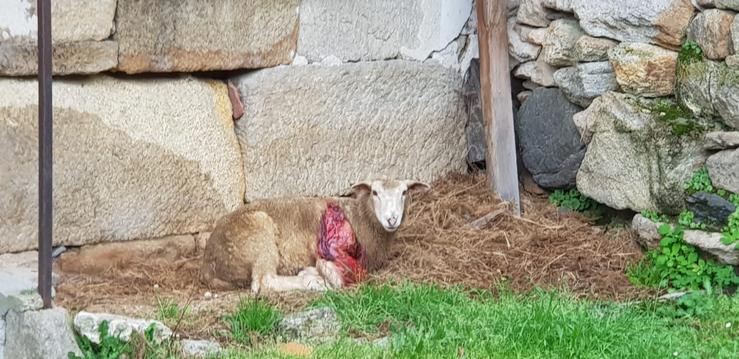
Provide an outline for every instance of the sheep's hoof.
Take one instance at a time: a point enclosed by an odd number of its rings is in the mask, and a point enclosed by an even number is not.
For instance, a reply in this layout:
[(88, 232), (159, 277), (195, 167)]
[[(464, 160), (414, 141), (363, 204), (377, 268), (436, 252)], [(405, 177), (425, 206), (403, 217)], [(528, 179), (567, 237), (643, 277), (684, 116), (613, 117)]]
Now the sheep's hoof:
[(306, 289), (314, 291), (327, 291), (329, 288), (326, 282), (323, 278), (317, 275), (304, 274), (306, 275), (301, 276), (304, 280)]

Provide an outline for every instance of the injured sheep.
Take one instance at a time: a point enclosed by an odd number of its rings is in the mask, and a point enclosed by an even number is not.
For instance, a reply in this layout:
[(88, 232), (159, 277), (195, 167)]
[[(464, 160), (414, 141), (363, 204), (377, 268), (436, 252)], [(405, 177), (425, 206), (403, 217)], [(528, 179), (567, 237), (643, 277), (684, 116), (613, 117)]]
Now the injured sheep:
[(378, 180), (358, 183), (352, 187), (351, 197), (275, 199), (257, 201), (246, 205), (219, 220), (207, 243), (201, 271), (201, 280), (207, 285), (221, 289), (228, 289), (250, 286), (252, 291), (325, 290), (329, 288), (339, 288), (364, 280), (367, 272), (379, 268), (386, 259), (389, 245), (400, 226), (407, 208), (407, 196), (413, 192), (431, 189), (428, 184), (416, 181)]

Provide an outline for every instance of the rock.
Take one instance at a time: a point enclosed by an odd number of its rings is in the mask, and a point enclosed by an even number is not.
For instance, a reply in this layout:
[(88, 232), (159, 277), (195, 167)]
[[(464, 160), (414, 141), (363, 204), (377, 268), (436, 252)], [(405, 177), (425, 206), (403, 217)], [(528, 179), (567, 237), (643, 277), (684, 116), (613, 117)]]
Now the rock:
[(695, 41), (701, 48), (706, 57), (713, 60), (722, 60), (731, 54), (732, 48), (731, 27), (734, 20), (735, 14), (722, 10), (712, 9), (700, 12), (691, 23), (688, 29), (688, 39)]
[(329, 339), (338, 335), (340, 327), (340, 322), (335, 312), (329, 308), (317, 308), (291, 314), (283, 318), (278, 325), (278, 332), (285, 338), (292, 340), (303, 340), (307, 341)]
[[(9, 310), (21, 311), (41, 309), (43, 303), (37, 291), (38, 269), (38, 253), (34, 251), (16, 253), (0, 254), (0, 317), (4, 316)], [(52, 275), (52, 285), (59, 279), (55, 272)], [(54, 296), (54, 291), (52, 286), (52, 297)]]
[(739, 0), (714, 0), (715, 5), (717, 8), (724, 9), (728, 9), (736, 11), (739, 11)]
[(678, 64), (678, 78), (676, 94), (682, 105), (692, 111), (696, 116), (705, 117), (719, 116), (726, 125), (739, 130), (739, 68), (732, 68), (723, 63), (707, 60)]
[(523, 88), (528, 90), (532, 90), (532, 91), (538, 88), (543, 87), (531, 81), (529, 81), (527, 80), (522, 83)]
[(660, 223), (656, 223), (640, 214), (636, 214), (632, 220), (632, 228), (637, 234), (636, 241), (642, 248), (649, 249), (654, 249), (659, 247), (659, 243), (661, 239), (661, 236), (658, 231)]
[[(116, 0), (100, 0), (96, 1), (80, 0), (53, 1), (51, 5), (52, 21), (52, 38), (54, 42), (67, 43), (82, 41), (100, 41), (109, 37), (113, 28), (113, 22), (116, 9)], [(38, 21), (35, 2), (28, 1), (16, 2), (3, 4), (3, 13), (0, 17), (0, 26), (3, 30), (0, 34), (0, 42), (10, 42), (36, 44), (37, 38), (37, 26)]]
[(653, 104), (648, 100), (613, 92), (609, 92), (594, 100), (589, 108), (573, 117), (588, 148), (577, 175), (577, 188), (584, 195), (615, 209), (629, 209), (639, 212), (643, 210), (657, 210), (663, 213), (676, 214), (684, 207), (683, 185), (703, 163), (706, 157), (701, 148), (701, 138), (692, 135), (676, 136), (669, 125), (656, 119), (656, 115), (646, 110)]
[[(84, 79), (56, 80), (54, 86), (55, 185), (54, 190), (54, 245), (77, 245), (144, 238), (153, 238), (182, 233), (194, 233), (209, 230), (216, 219), (243, 203), (244, 180), (239, 147), (234, 131), (226, 85), (221, 82), (191, 78), (127, 80), (105, 76)], [(0, 154), (0, 183), (9, 184), (0, 186), (0, 253), (36, 248), (37, 214), (37, 83), (35, 79), (0, 79)]]
[(624, 92), (645, 97), (657, 97), (670, 95), (674, 92), (675, 84), (675, 72), (677, 61), (677, 53), (652, 45), (640, 43), (628, 43), (624, 42), (609, 51), (609, 58), (615, 72), (617, 82)]
[(525, 102), (531, 95), (532, 93), (532, 91), (531, 91), (525, 90), (527, 91), (523, 91), (517, 94), (517, 100), (521, 103)]
[(541, 49), (541, 46), (529, 43), (523, 40), (521, 34), (521, 25), (517, 25), (515, 18), (510, 18), (508, 21), (508, 31), (509, 45), (508, 47), (510, 55), (514, 57), (517, 61), (522, 62), (530, 61), (536, 59)]
[(693, 230), (686, 230), (684, 234), (684, 241), (689, 244), (696, 246), (701, 250), (714, 256), (718, 261), (722, 263), (736, 266), (739, 265), (739, 251), (736, 250), (736, 244), (726, 245), (721, 242), (721, 233), (697, 231)]
[[(485, 161), (486, 149), (484, 126), (481, 104), (479, 69), (479, 61), (475, 60), (471, 63), (465, 78), (463, 88), (463, 93), (469, 117), (465, 129), (468, 150), (467, 161), (470, 163), (480, 163)], [(513, 109), (514, 123), (517, 116), (517, 110), (514, 105)]]
[(706, 163), (709, 175), (715, 187), (722, 188), (731, 192), (739, 193), (739, 149), (732, 149), (719, 152), (709, 157)]
[[(390, 2), (379, 0), (339, 2), (329, 2), (321, 0), (303, 0), (300, 7), (300, 27), (298, 43), (298, 54), (304, 56), (311, 62), (319, 62), (329, 55), (334, 55), (343, 62), (382, 60), (400, 57), (423, 61), (434, 51), (440, 51), (457, 37), (472, 13), (472, 0), (465, 0), (452, 2), (440, 0), (417, 0), (398, 2)], [(398, 21), (387, 21), (394, 18)]]
[(523, 164), (531, 173), (536, 183), (545, 188), (558, 188), (571, 186), (575, 184), (575, 177), (585, 152), (585, 147), (580, 139), (580, 135), (572, 119), (573, 115), (582, 109), (570, 103), (559, 89), (535, 89), (533, 94), (521, 107), (516, 124), (517, 142), (520, 148)]
[(262, 70), (237, 77), (234, 82), (242, 94), (242, 100), (248, 111), (236, 125), (236, 131), (241, 143), (248, 186), (247, 199), (302, 195), (332, 195), (342, 192), (353, 183), (367, 177), (383, 174), (389, 176), (431, 181), (451, 171), (466, 170), (466, 152), (465, 127), (467, 116), (461, 91), (462, 79), (458, 74), (439, 65), (396, 60), (392, 61), (355, 63), (332, 67), (317, 66), (285, 67)]
[(712, 229), (719, 230), (728, 223), (728, 217), (737, 209), (734, 204), (718, 195), (704, 192), (699, 192), (687, 197), (687, 203), (688, 209), (694, 213), (694, 220), (699, 223), (703, 223), (711, 227)]
[(553, 76), (556, 85), (561, 88), (566, 97), (572, 102), (582, 107), (589, 106), (592, 100), (606, 92), (618, 90), (618, 84), (611, 65), (609, 62), (592, 62), (590, 63), (581, 63), (573, 67), (569, 67), (561, 69), (555, 72)]
[(558, 11), (571, 13), (574, 9), (574, 5), (577, 0), (543, 0), (542, 3), (546, 8)]
[(591, 62), (604, 61), (608, 60), (608, 51), (618, 45), (618, 42), (609, 39), (590, 37), (592, 36), (583, 35), (578, 38), (574, 46), (575, 58), (577, 62)]
[[(739, 70), (739, 55), (730, 55), (732, 56), (728, 56), (725, 60), (725, 64), (730, 68), (735, 70)], [(733, 41), (739, 41), (739, 39), (737, 39)], [(735, 51), (739, 52), (739, 49)], [(739, 31), (736, 32), (739, 33)]]
[(221, 351), (221, 346), (217, 342), (206, 340), (182, 340), (181, 343), (182, 354), (188, 357), (202, 358), (207, 356), (216, 354)]
[(688, 26), (695, 10), (690, 0), (654, 0), (650, 1), (636, 0), (592, 0), (588, 1), (576, 1), (573, 5), (574, 12), (580, 21), (580, 25), (585, 32), (594, 37), (606, 37), (620, 41), (650, 43), (673, 49), (677, 49), (683, 41)]
[[(736, 54), (735, 57), (739, 55), (739, 16), (735, 16), (731, 26), (731, 42), (733, 45), (733, 53)], [(727, 62), (729, 61), (727, 57)]]
[(727, 132), (717, 131), (707, 133), (704, 137), (705, 141), (704, 148), (710, 150), (717, 150), (730, 149), (739, 147), (739, 131)]
[(4, 316), (0, 316), (0, 359), (4, 359), (4, 355), (5, 349), (4, 350), (5, 344), (5, 336), (6, 338), (5, 331), (5, 323)]
[[(117, 64), (117, 42), (105, 40), (111, 35), (116, 4), (115, 0), (88, 1), (83, 0), (52, 1), (52, 42), (52, 70), (54, 74), (62, 75), (95, 73), (113, 69)], [(37, 74), (37, 28), (36, 3), (32, 1), (15, 1), (17, 2), (3, 4), (0, 21), (0, 76), (28, 76)]]
[(93, 343), (99, 343), (100, 337), (99, 326), (104, 321), (108, 321), (108, 334), (119, 338), (124, 341), (129, 341), (134, 333), (142, 334), (150, 327), (154, 325), (153, 338), (156, 343), (160, 343), (172, 336), (171, 330), (159, 321), (138, 319), (117, 315), (105, 313), (93, 313), (81, 311), (74, 317), (74, 326), (78, 333), (86, 337)]
[(700, 61), (696, 62), (688, 63), (683, 62), (679, 63), (677, 69), (678, 74), (675, 91), (676, 97), (680, 102), (682, 106), (688, 109), (695, 115), (699, 117), (713, 117), (718, 115), (714, 103), (714, 95), (717, 90), (717, 82), (714, 80), (718, 73), (720, 67), (716, 62), (710, 61)]
[(195, 238), (191, 235), (180, 235), (178, 236), (169, 236), (161, 239), (147, 240), (137, 240), (124, 242), (106, 243), (82, 246), (78, 249), (64, 253), (57, 263), (60, 270), (66, 273), (73, 273), (94, 275), (114, 268), (123, 269), (141, 263), (146, 263), (153, 266), (170, 264), (185, 258), (193, 257), (197, 254), (198, 248)]
[(524, 63), (517, 67), (513, 75), (518, 78), (529, 80), (534, 84), (546, 87), (550, 87), (555, 85), (553, 74), (557, 70), (542, 60), (541, 55), (538, 60)]
[(118, 0), (115, 38), (119, 44), (118, 70), (128, 73), (157, 72), (187, 72), (270, 67), (291, 62), (295, 53), (298, 34), (298, 0), (281, 0), (265, 2), (244, 1), (196, 0), (165, 2), (154, 0)]
[(551, 21), (546, 17), (552, 12), (544, 7), (543, 0), (521, 0), (521, 4), (519, 6), (517, 14), (517, 21), (522, 24), (537, 27), (547, 27)]
[[(56, 75), (91, 74), (106, 71), (114, 68), (117, 64), (117, 43), (113, 41), (84, 41), (86, 42), (57, 43), (53, 44), (52, 63), (52, 72)], [(0, 43), (0, 53), (4, 54), (0, 59), (0, 75), (7, 76), (31, 76), (37, 73), (38, 61), (37, 44), (24, 44)]]
[(244, 108), (240, 98), (240, 95), (238, 89), (230, 83), (228, 83), (228, 93), (229, 99), (231, 103), (232, 113), (232, 119), (236, 120), (240, 119), (244, 113)]
[(577, 54), (575, 50), (575, 46), (578, 40), (584, 33), (575, 20), (556, 20), (549, 25), (546, 36), (542, 45), (541, 57), (543, 61), (550, 65), (557, 67), (569, 66), (574, 65), (577, 61)]
[(5, 358), (14, 358), (35, 359), (58, 358), (67, 358), (70, 352), (81, 355), (68, 321), (66, 309), (58, 308), (22, 312), (10, 311), (6, 318)]
[(520, 29), (521, 39), (525, 41), (533, 44), (542, 45), (544, 42), (548, 32), (548, 28), (533, 28), (522, 26), (518, 28)]

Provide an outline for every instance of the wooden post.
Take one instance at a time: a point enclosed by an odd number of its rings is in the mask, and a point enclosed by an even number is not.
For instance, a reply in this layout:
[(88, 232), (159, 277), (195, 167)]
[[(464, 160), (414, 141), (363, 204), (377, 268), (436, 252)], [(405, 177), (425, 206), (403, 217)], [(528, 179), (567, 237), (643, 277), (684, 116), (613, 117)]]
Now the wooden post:
[(486, 155), (486, 163), (489, 185), (504, 201), (513, 203), (515, 215), (520, 215), (520, 203), (519, 190), (510, 80), (507, 26), (507, 0), (477, 0), (476, 5), (480, 60), (481, 101), (485, 125)]

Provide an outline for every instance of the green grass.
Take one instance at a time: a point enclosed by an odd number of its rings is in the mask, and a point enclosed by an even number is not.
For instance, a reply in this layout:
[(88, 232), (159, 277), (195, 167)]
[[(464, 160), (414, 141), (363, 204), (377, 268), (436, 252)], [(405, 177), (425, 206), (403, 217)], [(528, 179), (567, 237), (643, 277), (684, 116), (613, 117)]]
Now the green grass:
[(247, 345), (252, 344), (252, 337), (257, 336), (262, 337), (271, 334), (275, 329), (281, 318), (281, 313), (265, 300), (259, 299), (244, 298), (239, 303), (235, 312), (231, 315), (226, 317), (225, 321), (229, 326), (232, 339), (241, 344)]
[(164, 298), (156, 297), (157, 310), (156, 313), (156, 319), (161, 321), (165, 324), (171, 327), (176, 325), (181, 319), (190, 314), (189, 306), (180, 307), (175, 300), (168, 298)]
[[(739, 299), (717, 296), (708, 311), (699, 316), (678, 312), (679, 306), (653, 303), (631, 304), (578, 300), (562, 292), (534, 291), (528, 294), (515, 294), (502, 289), (497, 296), (487, 291), (470, 292), (459, 289), (442, 289), (428, 285), (405, 284), (398, 286), (363, 286), (355, 292), (330, 292), (313, 304), (334, 308), (342, 321), (343, 341), (316, 347), (313, 356), (317, 358), (458, 358), (463, 353), (463, 358), (665, 358), (677, 353), (677, 358), (733, 358), (739, 356)], [(392, 343), (385, 349), (354, 343), (350, 335), (380, 336), (387, 330)], [(281, 358), (273, 348), (262, 351), (229, 351), (220, 358)]]

